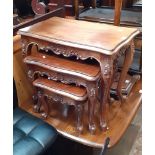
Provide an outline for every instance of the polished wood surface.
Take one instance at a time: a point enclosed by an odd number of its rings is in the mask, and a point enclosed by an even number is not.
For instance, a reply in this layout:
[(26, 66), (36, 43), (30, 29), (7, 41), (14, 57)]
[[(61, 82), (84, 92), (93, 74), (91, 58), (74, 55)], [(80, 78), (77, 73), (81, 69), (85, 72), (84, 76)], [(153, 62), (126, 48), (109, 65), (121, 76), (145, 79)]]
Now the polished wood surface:
[(98, 77), (99, 79), (100, 73), (100, 69), (99, 65), (88, 64), (82, 61), (75, 60), (71, 60), (63, 58), (61, 58), (55, 55), (47, 55), (47, 51), (46, 53), (37, 52), (35, 49), (32, 53), (31, 51), (31, 55), (26, 57), (24, 60), (25, 63), (40, 66), (47, 69), (63, 73), (69, 74), (73, 75), (72, 74), (78, 73), (75, 75), (87, 79), (85, 80), (95, 81)]
[(52, 92), (53, 92), (65, 95), (70, 97), (71, 99), (73, 96), (73, 99), (78, 100), (78, 99), (81, 100), (85, 100), (87, 97), (87, 93), (85, 88), (82, 88), (71, 85), (64, 84), (60, 82), (52, 81), (54, 80), (49, 80), (46, 78), (40, 78), (36, 79), (34, 82), (33, 80), (33, 85), (35, 86), (39, 86), (44, 88), (44, 85), (46, 89)]
[(120, 24), (121, 15), (122, 5), (123, 0), (115, 0), (115, 12), (114, 21), (114, 25), (119, 26)]
[[(101, 131), (98, 127), (95, 135), (91, 135), (87, 130), (87, 116), (85, 116), (83, 133), (79, 135), (76, 131), (74, 124), (74, 120), (75, 116), (73, 110), (71, 109), (70, 108), (69, 113), (67, 119), (63, 117), (59, 109), (62, 107), (58, 107), (58, 104), (54, 105), (53, 103), (52, 108), (53, 109), (46, 121), (48, 123), (54, 126), (60, 134), (70, 139), (89, 146), (98, 148), (102, 148), (106, 138), (110, 136), (110, 143), (108, 147), (112, 147), (113, 146), (117, 143), (124, 133), (132, 120), (134, 117), (141, 103), (142, 96), (140, 92), (141, 88), (141, 79), (133, 88), (128, 98), (124, 104), (120, 106), (120, 102), (119, 101), (115, 101), (109, 108), (108, 113), (108, 127), (109, 129), (105, 132)], [(28, 100), (20, 107), (22, 108), (29, 112), (38, 117), (40, 117), (40, 114), (36, 113), (34, 113), (33, 109), (33, 105), (31, 101), (32, 100)], [(94, 120), (98, 121), (97, 116), (98, 118), (98, 111), (96, 111), (96, 119)], [(85, 115), (87, 115), (86, 112)]]
[(48, 41), (69, 46), (76, 47), (83, 49), (85, 49), (98, 52), (105, 54), (111, 55), (118, 51), (122, 46), (127, 44), (127, 42), (132, 41), (130, 40), (140, 32), (135, 28), (117, 27), (111, 25), (95, 23), (73, 20), (69, 19), (65, 19), (57, 17), (53, 17), (53, 18), (47, 20), (28, 27), (26, 28), (20, 29), (19, 34), (26, 36), (30, 36), (31, 37)]
[(64, 7), (64, 1), (62, 0), (51, 0), (45, 1), (47, 0), (42, 1), (36, 0), (32, 0), (31, 5), (33, 10), (36, 15), (41, 15), (51, 11), (55, 10), (59, 8)]
[[(51, 112), (50, 117), (46, 120), (49, 124), (53, 125), (57, 128), (59, 133), (68, 138), (76, 141), (83, 144), (94, 147), (102, 148), (106, 137), (110, 137), (111, 141), (109, 147), (111, 147), (116, 144), (121, 137), (123, 135), (135, 114), (141, 102), (141, 93), (138, 92), (141, 88), (141, 81), (139, 81), (134, 87), (128, 98), (125, 103), (120, 106), (120, 101), (116, 101), (109, 107), (108, 118), (108, 128), (110, 129), (105, 132), (101, 131), (98, 127), (95, 135), (91, 135), (88, 131), (86, 123), (87, 121), (87, 117), (85, 117), (84, 124), (84, 132), (80, 135), (76, 132), (75, 128), (74, 115), (71, 111), (70, 109), (69, 118), (71, 119), (65, 119), (60, 113), (60, 109), (58, 109), (62, 107), (58, 107), (55, 105), (53, 105), (53, 109), (56, 109)], [(26, 77), (26, 73), (25, 65), (23, 65), (21, 54), (21, 50), (20, 49), (14, 53), (18, 53), (19, 57), (15, 57), (18, 59), (16, 61), (14, 58), (14, 63), (15, 61), (19, 62), (14, 67), (14, 74), (16, 77), (16, 83), (18, 87), (17, 86), (18, 97), (20, 97), (20, 107), (40, 118), (40, 114), (34, 113), (33, 108), (33, 104), (32, 97), (33, 93), (31, 84), (30, 83)], [(99, 115), (98, 110), (95, 113), (96, 121), (98, 125), (98, 119)], [(87, 115), (86, 112), (85, 115)], [(18, 39), (17, 42), (19, 41)], [(28, 88), (30, 87), (31, 89)]]
[[(57, 8), (45, 14), (45, 13), (38, 16), (34, 16), (34, 15), (29, 17), (27, 13), (26, 17), (23, 19), (22, 17), (19, 24), (13, 26), (13, 34), (16, 35), (18, 30), (21, 28), (31, 25), (35, 24), (36, 23), (40, 22), (54, 16), (65, 17), (64, 8), (63, 6), (58, 6)], [(44, 11), (44, 7), (43, 9), (42, 5), (36, 5), (38, 6), (34, 6), (41, 11)], [(21, 9), (22, 12), (22, 7), (24, 7), (24, 3), (21, 2), (21, 4), (20, 1), (21, 0), (17, 1), (20, 3), (21, 6), (20, 10)], [(29, 10), (25, 10), (25, 8), (23, 9), (27, 12)], [(34, 0), (37, 1), (39, 0)], [(33, 4), (33, 1), (32, 2)]]

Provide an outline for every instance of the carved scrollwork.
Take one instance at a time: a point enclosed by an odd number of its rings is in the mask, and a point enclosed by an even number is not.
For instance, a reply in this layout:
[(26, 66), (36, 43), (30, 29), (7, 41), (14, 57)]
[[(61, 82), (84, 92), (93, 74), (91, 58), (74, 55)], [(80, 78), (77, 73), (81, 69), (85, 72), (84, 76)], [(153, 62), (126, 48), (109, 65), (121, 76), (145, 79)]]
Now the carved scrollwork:
[(76, 84), (76, 86), (82, 86), (87, 87), (87, 86), (86, 82), (80, 81), (82, 80), (77, 80), (77, 79), (71, 76), (70, 77), (69, 79), (68, 76), (63, 75), (55, 72), (50, 73), (42, 71), (41, 73), (41, 71), (37, 71), (29, 70), (28, 73), (28, 77), (31, 78), (29, 79), (33, 81), (35, 78), (35, 76), (40, 76), (44, 77), (42, 76), (47, 76), (47, 77), (49, 80), (60, 81), (65, 84)]
[(125, 55), (125, 53), (130, 47), (130, 45), (128, 44), (124, 46), (119, 50), (119, 51), (116, 58), (120, 58), (118, 57)]
[(39, 48), (40, 50), (44, 50), (46, 52), (52, 51), (53, 53), (57, 55), (61, 55), (61, 54), (65, 57), (77, 56), (75, 57), (78, 59), (85, 60), (89, 58), (89, 55), (84, 54), (80, 54), (77, 50), (78, 49), (73, 50), (73, 48), (69, 47), (56, 44), (51, 44), (48, 46), (40, 46)]
[[(25, 44), (24, 45), (23, 52), (24, 50), (23, 55), (27, 55), (28, 53), (26, 52), (30, 51), (31, 44), (32, 45), (33, 45), (37, 46), (38, 50), (41, 50), (46, 52), (47, 53), (53, 52), (54, 54), (59, 55), (63, 55), (65, 57), (70, 57), (74, 56), (77, 58), (75, 59), (85, 60), (89, 58), (93, 58), (97, 60), (99, 63), (99, 55), (94, 54), (96, 53), (90, 51), (89, 54), (88, 54), (87, 50), (83, 49), (79, 49), (72, 47), (64, 45), (54, 43), (50, 42), (45, 42), (47, 41), (43, 42), (38, 41), (31, 39), (33, 40), (27, 40), (27, 43)], [(26, 42), (26, 39), (24, 39), (25, 40)], [(91, 52), (91, 55), (90, 53)]]
[(28, 73), (27, 74), (29, 79), (32, 81), (34, 80), (36, 76), (38, 77), (39, 76), (43, 76), (44, 74), (42, 72), (38, 71), (28, 70)]
[(36, 46), (38, 51), (38, 44), (34, 42), (30, 42), (30, 44), (26, 39), (22, 39), (21, 42), (22, 49), (22, 53), (23, 57), (25, 57), (29, 54), (31, 53), (32, 46)]
[(109, 64), (105, 64), (104, 69), (104, 75), (108, 75), (110, 71), (110, 65)]
[(111, 76), (111, 72), (113, 69), (113, 60), (110, 58), (104, 58), (101, 64), (101, 69), (104, 77), (109, 78)]
[(63, 97), (59, 95), (52, 95), (51, 98), (53, 101), (58, 102), (65, 103), (63, 101)]
[(95, 88), (91, 88), (89, 92), (89, 94), (92, 98), (93, 97), (96, 95), (96, 89)]
[(52, 94), (44, 94), (44, 96), (46, 96), (48, 100), (56, 102), (60, 102), (62, 104), (66, 104), (66, 103), (70, 105), (75, 105), (75, 102), (77, 102), (73, 100), (66, 97), (64, 97), (60, 95), (51, 93)]
[(29, 70), (27, 74), (28, 74), (28, 79), (29, 77), (32, 81), (34, 78), (34, 74), (33, 70)]
[(24, 39), (22, 39), (21, 42), (22, 52), (22, 56), (25, 57), (27, 53), (27, 44), (28, 44), (26, 40)]

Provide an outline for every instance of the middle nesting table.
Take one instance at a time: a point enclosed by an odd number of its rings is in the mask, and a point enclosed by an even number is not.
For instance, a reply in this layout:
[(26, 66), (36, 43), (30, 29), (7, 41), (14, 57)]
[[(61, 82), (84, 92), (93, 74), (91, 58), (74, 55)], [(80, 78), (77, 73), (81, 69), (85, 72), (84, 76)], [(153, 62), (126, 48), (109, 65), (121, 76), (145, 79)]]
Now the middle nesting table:
[[(37, 44), (38, 49), (44, 50), (48, 52), (50, 49), (54, 53), (58, 55), (62, 54), (62, 55), (66, 57), (75, 56), (79, 59), (84, 60), (90, 58), (94, 58), (99, 62), (101, 73), (101, 77), (103, 81), (102, 86), (102, 101), (100, 111), (100, 125), (104, 130), (107, 125), (106, 120), (106, 116), (107, 104), (111, 85), (113, 81), (113, 74), (116, 67), (117, 61), (119, 57), (123, 54), (125, 54), (125, 58), (123, 67), (118, 84), (117, 89), (117, 93), (121, 101), (123, 101), (123, 97), (121, 93), (121, 89), (127, 73), (129, 67), (132, 61), (133, 56), (134, 52), (134, 45), (133, 40), (136, 35), (140, 33), (137, 28), (133, 28), (119, 27), (111, 25), (87, 22), (61, 18), (57, 17), (52, 18), (42, 22), (20, 30), (18, 34), (21, 34), (22, 44), (22, 52), (24, 57), (30, 55), (32, 46)], [(95, 92), (94, 88), (88, 91), (90, 97)]]

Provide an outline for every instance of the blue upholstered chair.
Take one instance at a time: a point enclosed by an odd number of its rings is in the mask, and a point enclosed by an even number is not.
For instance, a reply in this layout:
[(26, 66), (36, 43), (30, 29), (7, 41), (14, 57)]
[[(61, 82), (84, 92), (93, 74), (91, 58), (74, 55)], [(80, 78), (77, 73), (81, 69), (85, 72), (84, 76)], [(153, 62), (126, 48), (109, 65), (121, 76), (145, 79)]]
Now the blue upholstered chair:
[(57, 135), (57, 133), (56, 129), (42, 120), (34, 116), (23, 110), (18, 107), (18, 102), (16, 88), (14, 82), (14, 93), (13, 100), (14, 104), (13, 117), (13, 154), (16, 155), (36, 155), (47, 154), (44, 152), (47, 152), (48, 148), (50, 148), (56, 139)]

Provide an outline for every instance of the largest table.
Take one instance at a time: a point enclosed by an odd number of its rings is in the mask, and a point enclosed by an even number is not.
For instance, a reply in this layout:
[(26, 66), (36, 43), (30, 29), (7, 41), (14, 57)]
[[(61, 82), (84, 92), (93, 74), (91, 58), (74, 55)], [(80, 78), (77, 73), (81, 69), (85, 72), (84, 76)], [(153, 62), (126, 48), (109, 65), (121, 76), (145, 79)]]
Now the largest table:
[[(20, 30), (19, 34), (21, 34), (22, 44), (22, 52), (24, 56), (26, 56), (33, 44), (37, 44), (38, 48), (46, 50), (52, 50), (56, 54), (61, 54), (66, 57), (75, 56), (79, 59), (84, 60), (90, 58), (94, 58), (99, 62), (101, 71), (101, 76), (103, 80), (102, 101), (100, 111), (100, 125), (104, 130), (107, 126), (106, 121), (106, 116), (107, 104), (109, 97), (109, 92), (113, 79), (114, 72), (116, 67), (117, 61), (120, 55), (125, 54), (125, 59), (118, 85), (117, 89), (117, 93), (121, 101), (123, 101), (123, 97), (121, 93), (121, 88), (126, 76), (127, 72), (132, 60), (134, 52), (134, 45), (133, 40), (135, 36), (139, 33), (138, 29), (134, 28), (119, 27), (105, 24), (94, 23), (61, 18), (57, 17), (52, 18), (44, 21), (28, 27), (24, 28)], [(91, 89), (92, 94), (95, 92), (93, 88)]]

